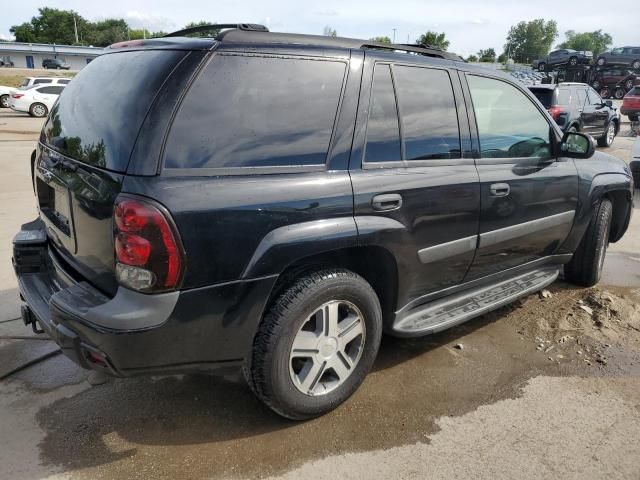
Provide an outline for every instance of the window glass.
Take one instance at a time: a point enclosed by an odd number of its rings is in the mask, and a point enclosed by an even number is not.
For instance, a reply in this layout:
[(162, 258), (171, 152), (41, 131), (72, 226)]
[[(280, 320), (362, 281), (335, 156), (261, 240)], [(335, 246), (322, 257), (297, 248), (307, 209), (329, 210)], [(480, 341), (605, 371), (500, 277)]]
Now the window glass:
[(45, 86), (47, 87), (42, 87), (38, 88), (38, 92), (45, 94), (52, 94), (59, 95), (64, 87), (58, 86)]
[(554, 103), (554, 90), (546, 88), (529, 88), (532, 92), (538, 99), (542, 105), (546, 108), (551, 107)]
[(65, 84), (65, 85), (69, 83), (70, 81), (70, 79), (59, 79), (57, 83), (61, 84)]
[(602, 104), (602, 100), (600, 96), (592, 89), (590, 88), (587, 93), (588, 93), (588, 98), (591, 105), (598, 105)]
[(566, 106), (571, 104), (571, 90), (566, 88), (559, 88), (557, 91), (557, 99), (556, 104), (560, 106)]
[(585, 104), (586, 98), (586, 92), (584, 88), (577, 88), (576, 90), (576, 94), (578, 98), (579, 105), (582, 106)]
[(50, 79), (35, 79), (33, 83), (34, 85), (41, 84), (50, 83), (53, 81)]
[(640, 55), (640, 48), (637, 48), (633, 49), (633, 54), (638, 55)]
[(480, 140), (481, 158), (520, 158), (524, 157), (539, 158), (551, 158), (550, 137), (550, 127), (545, 118), (530, 99), (517, 88), (503, 81), (472, 75), (468, 75), (468, 82), (471, 93)]
[(370, 109), (366, 135), (365, 162), (372, 162), (397, 161), (401, 160), (401, 154), (399, 128), (396, 103), (390, 69), (390, 65), (376, 65), (374, 75)]
[(393, 69), (396, 85), (405, 151), (405, 159), (409, 161), (414, 160), (443, 159), (460, 158), (460, 136), (453, 90), (448, 71), (443, 70), (418, 67), (394, 66)]
[(234, 55), (218, 55), (208, 64), (190, 89), (178, 112), (167, 141), (166, 168), (220, 168), (274, 166), (320, 165), (325, 163), (340, 96), (346, 66), (343, 62), (298, 59), (277, 57), (270, 58)]

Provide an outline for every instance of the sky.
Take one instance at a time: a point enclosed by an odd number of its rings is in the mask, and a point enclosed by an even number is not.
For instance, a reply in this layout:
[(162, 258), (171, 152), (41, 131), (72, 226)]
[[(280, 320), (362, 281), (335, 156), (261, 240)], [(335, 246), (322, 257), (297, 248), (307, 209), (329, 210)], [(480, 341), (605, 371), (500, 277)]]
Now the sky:
[(399, 0), (392, 1), (364, 0), (308, 2), (292, 0), (271, 1), (249, 0), (242, 1), (170, 0), (113, 0), (105, 1), (77, 0), (61, 1), (5, 0), (0, 17), (0, 39), (11, 40), (10, 26), (30, 20), (41, 6), (74, 10), (90, 21), (111, 17), (124, 18), (132, 28), (146, 28), (151, 31), (170, 31), (179, 29), (188, 22), (204, 20), (220, 23), (261, 23), (273, 31), (320, 34), (327, 25), (335, 29), (339, 36), (362, 38), (378, 36), (395, 36), (398, 43), (414, 42), (419, 35), (427, 30), (444, 31), (451, 43), (449, 50), (465, 57), (481, 49), (494, 48), (500, 55), (510, 26), (520, 21), (541, 18), (557, 20), (560, 34), (554, 45), (563, 41), (565, 30), (590, 31), (600, 29), (613, 35), (614, 46), (640, 43), (639, 17), (625, 8), (603, 8), (602, 0), (544, 0), (526, 1), (484, 0), (480, 1), (464, 0), (433, 1)]

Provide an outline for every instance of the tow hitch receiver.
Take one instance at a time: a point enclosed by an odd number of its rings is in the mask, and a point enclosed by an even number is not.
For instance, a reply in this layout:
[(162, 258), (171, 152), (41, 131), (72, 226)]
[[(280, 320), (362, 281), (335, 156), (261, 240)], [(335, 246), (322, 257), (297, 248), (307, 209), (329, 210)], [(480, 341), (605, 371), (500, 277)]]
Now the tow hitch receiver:
[(26, 327), (30, 325), (34, 333), (39, 334), (45, 333), (45, 331), (38, 326), (38, 322), (35, 316), (27, 305), (21, 305), (21, 317)]

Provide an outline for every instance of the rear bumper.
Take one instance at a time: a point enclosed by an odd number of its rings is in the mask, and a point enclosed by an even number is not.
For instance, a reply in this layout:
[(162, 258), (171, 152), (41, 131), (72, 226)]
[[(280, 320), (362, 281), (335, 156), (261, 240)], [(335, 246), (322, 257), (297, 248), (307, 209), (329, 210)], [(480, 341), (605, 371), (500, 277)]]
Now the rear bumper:
[(42, 223), (38, 220), (25, 225), (14, 241), (14, 265), (21, 294), (26, 303), (23, 313), (24, 323), (36, 322), (61, 348), (64, 354), (84, 368), (99, 369), (116, 376), (127, 376), (146, 373), (167, 373), (239, 367), (251, 350), (253, 338), (276, 277), (234, 282), (209, 287), (158, 295), (144, 295), (120, 287), (116, 295), (111, 299), (69, 271), (47, 242)]
[(621, 115), (640, 115), (640, 107), (626, 107), (626, 109), (623, 105), (620, 110)]

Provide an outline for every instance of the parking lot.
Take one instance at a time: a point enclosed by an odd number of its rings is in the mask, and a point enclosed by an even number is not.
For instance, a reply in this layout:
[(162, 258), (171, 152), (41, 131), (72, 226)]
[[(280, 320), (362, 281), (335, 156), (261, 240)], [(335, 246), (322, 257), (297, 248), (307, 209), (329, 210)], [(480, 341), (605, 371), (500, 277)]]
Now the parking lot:
[[(21, 225), (37, 215), (30, 180), (29, 158), (43, 121), (2, 109), (0, 119), (0, 359), (0, 477), (27, 480), (40, 478), (105, 479), (138, 478), (426, 478), (477, 478), (640, 478), (640, 431), (640, 214), (637, 210), (625, 239), (609, 248), (602, 284), (592, 289), (581, 289), (557, 280), (544, 295), (538, 294), (435, 336), (408, 340), (385, 338), (374, 369), (358, 392), (345, 404), (322, 418), (302, 423), (283, 420), (256, 400), (239, 376), (189, 375), (111, 380), (95, 387), (86, 380), (89, 374), (61, 355), (55, 344), (28, 331), (18, 318), (20, 303), (11, 263), (11, 239)], [(634, 140), (626, 123), (608, 152), (628, 162)], [(636, 189), (636, 211), (640, 202)]]

